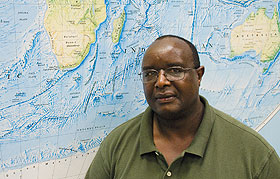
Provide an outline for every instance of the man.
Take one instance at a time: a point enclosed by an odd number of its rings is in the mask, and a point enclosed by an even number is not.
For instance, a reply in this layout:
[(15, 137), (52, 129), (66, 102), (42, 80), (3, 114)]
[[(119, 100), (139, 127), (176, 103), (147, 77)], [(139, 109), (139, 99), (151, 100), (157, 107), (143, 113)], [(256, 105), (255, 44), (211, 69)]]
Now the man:
[(149, 105), (146, 111), (118, 127), (109, 134), (101, 145), (86, 175), (86, 179), (159, 179), (163, 178), (188, 179), (280, 179), (280, 160), (274, 149), (257, 133), (231, 117), (210, 106), (205, 98), (199, 96), (199, 87), (205, 69), (200, 64), (196, 48), (188, 41), (180, 37), (168, 35), (159, 38), (149, 46), (144, 56), (142, 64), (142, 79), (146, 99)]

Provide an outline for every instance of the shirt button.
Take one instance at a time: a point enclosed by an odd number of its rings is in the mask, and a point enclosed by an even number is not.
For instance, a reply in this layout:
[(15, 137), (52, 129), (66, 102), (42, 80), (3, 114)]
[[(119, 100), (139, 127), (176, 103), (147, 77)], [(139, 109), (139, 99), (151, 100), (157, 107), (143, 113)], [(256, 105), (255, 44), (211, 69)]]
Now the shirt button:
[(172, 175), (171, 171), (168, 171), (166, 175), (169, 177)]

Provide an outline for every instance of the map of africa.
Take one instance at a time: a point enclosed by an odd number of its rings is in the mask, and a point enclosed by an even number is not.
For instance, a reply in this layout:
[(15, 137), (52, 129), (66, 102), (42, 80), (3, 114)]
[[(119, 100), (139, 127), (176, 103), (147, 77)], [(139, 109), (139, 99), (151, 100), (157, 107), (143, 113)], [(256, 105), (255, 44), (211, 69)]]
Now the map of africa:
[(206, 97), (211, 105), (231, 115), (245, 124), (260, 132), (280, 154), (279, 128), (280, 124), (280, 39), (279, 10), (280, 2), (275, 0), (260, 1), (256, 0), (215, 0), (211, 1), (201, 0), (64, 0), (1, 0), (0, 5), (0, 149), (0, 179), (74, 179), (83, 178), (101, 142), (112, 129), (143, 111), (147, 106), (139, 76), (143, 55), (148, 46), (159, 36), (169, 34), (179, 35), (193, 42), (197, 47), (202, 65), (206, 68), (199, 94)]

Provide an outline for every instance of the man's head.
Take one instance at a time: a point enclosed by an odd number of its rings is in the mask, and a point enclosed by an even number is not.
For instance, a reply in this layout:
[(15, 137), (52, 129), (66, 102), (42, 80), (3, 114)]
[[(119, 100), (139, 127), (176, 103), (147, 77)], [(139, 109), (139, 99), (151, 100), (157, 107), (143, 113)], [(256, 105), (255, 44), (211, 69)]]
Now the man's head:
[(191, 113), (195, 105), (200, 102), (199, 93), (198, 93), (201, 80), (204, 73), (204, 67), (200, 65), (198, 55), (196, 49), (193, 44), (183, 38), (171, 35), (163, 36), (152, 43), (145, 53), (142, 64), (142, 71), (145, 76), (143, 82), (144, 90), (147, 102), (154, 112), (159, 116), (168, 118), (172, 117), (176, 118), (180, 118)]
[(156, 39), (156, 41), (159, 40), (166, 38), (175, 38), (179, 39), (183, 41), (188, 45), (192, 52), (193, 58), (194, 67), (197, 68), (201, 67), (200, 66), (200, 62), (197, 50), (195, 46), (189, 41), (179, 36), (171, 35), (163, 35), (165, 36), (161, 36)]

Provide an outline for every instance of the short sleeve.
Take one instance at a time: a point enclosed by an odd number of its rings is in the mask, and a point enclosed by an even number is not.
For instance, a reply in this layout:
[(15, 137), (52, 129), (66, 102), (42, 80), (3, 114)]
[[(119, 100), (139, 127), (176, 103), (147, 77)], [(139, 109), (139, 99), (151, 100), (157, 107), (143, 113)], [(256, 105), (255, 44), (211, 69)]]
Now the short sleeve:
[(85, 177), (85, 179), (110, 179), (110, 168), (108, 163), (108, 159), (105, 159), (102, 154), (105, 151), (102, 151), (106, 148), (102, 147), (102, 143), (89, 168)]
[(259, 174), (256, 178), (259, 179), (280, 179), (280, 161), (279, 157), (275, 151), (273, 151), (263, 168)]

